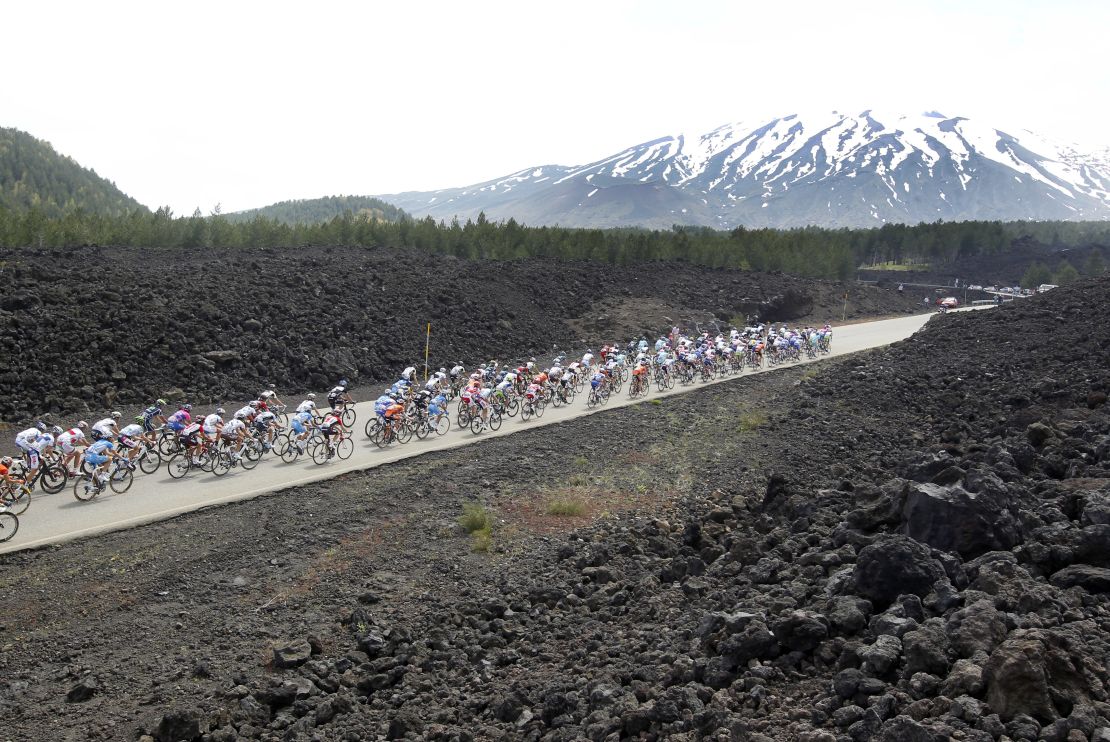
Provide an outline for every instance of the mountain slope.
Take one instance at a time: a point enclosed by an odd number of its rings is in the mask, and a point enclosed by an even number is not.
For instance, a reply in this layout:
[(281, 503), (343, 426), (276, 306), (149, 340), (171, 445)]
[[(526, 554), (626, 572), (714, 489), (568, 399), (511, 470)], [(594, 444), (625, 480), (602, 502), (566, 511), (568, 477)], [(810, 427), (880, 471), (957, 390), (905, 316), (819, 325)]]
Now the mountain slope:
[(49, 143), (39, 140), (24, 132), (11, 128), (0, 128), (0, 207), (20, 212), (37, 207), (46, 217), (58, 217), (80, 210), (93, 214), (119, 216), (136, 210), (147, 211), (146, 207), (120, 191), (113, 183), (97, 175), (93, 170), (82, 167), (70, 157), (57, 153)]
[(1110, 219), (1110, 150), (1092, 156), (1024, 132), (1015, 136), (969, 119), (932, 113), (910, 116), (864, 112), (857, 114), (793, 115), (758, 124), (731, 123), (704, 134), (667, 136), (637, 145), (607, 158), (578, 167), (547, 166), (518, 171), (503, 178), (464, 188), (380, 196), (419, 217), (471, 219), (481, 211), (494, 220), (512, 217), (525, 223), (591, 227), (636, 225), (665, 228), (677, 223), (730, 228), (738, 226), (792, 227), (813, 224), (854, 227), (941, 220)]
[(374, 218), (386, 221), (397, 221), (406, 216), (405, 212), (392, 205), (377, 198), (364, 196), (330, 196), (314, 199), (284, 201), (260, 208), (231, 213), (226, 216), (232, 221), (248, 221), (258, 216), (289, 224), (301, 223), (305, 224), (325, 222), (348, 211), (356, 215), (365, 214)]

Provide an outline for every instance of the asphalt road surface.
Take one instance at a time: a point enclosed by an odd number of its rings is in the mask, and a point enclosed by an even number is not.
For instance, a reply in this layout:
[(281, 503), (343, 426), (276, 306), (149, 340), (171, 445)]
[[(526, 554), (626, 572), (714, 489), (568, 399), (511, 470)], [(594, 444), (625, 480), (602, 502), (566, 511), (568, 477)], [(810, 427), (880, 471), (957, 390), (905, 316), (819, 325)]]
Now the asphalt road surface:
[[(363, 430), (366, 420), (373, 414), (371, 402), (358, 403), (354, 432), (355, 452), (350, 458), (317, 465), (306, 455), (289, 465), (269, 454), (250, 472), (237, 467), (221, 477), (194, 470), (178, 481), (171, 478), (164, 463), (152, 476), (137, 471), (133, 486), (124, 495), (106, 490), (89, 503), (75, 500), (71, 483), (59, 494), (48, 495), (36, 490), (30, 507), (20, 518), (20, 528), (13, 540), (0, 545), (0, 553), (43, 546), (165, 519), (205, 507), (247, 499), (273, 491), (330, 478), (349, 471), (368, 469), (401, 459), (459, 446), (474, 444), (492, 437), (552, 425), (585, 415), (701, 388), (708, 385), (698, 381), (687, 387), (678, 386), (661, 394), (653, 388), (647, 397), (629, 401), (626, 387), (603, 407), (587, 409), (585, 393), (577, 396), (570, 407), (548, 408), (542, 418), (521, 421), (520, 417), (506, 418), (499, 431), (485, 431), (479, 435), (455, 427), (452, 403), (452, 429), (441, 438), (433, 434), (427, 439), (379, 449), (366, 438)], [(933, 317), (933, 313), (834, 327), (832, 356), (839, 356), (899, 341), (912, 335)], [(717, 379), (709, 383), (731, 383), (755, 373), (769, 373), (775, 368)]]

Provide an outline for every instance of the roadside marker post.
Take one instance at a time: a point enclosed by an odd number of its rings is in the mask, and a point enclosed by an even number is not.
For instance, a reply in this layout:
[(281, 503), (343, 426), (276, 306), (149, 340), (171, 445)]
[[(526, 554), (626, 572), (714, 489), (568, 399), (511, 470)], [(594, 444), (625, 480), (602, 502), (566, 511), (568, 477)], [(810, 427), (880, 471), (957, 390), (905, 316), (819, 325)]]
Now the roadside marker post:
[(429, 359), (430, 341), (431, 324), (427, 324), (426, 338), (425, 361), (425, 382), (427, 382), (429, 377), (429, 367), (428, 363)]

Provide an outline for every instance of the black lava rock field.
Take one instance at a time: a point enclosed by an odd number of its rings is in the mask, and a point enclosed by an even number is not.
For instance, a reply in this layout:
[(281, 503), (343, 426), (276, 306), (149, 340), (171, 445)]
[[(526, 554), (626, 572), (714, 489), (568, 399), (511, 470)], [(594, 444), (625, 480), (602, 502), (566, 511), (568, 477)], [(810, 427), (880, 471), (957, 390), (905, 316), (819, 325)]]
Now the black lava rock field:
[(357, 386), (394, 378), (407, 365), (423, 360), (427, 323), (432, 325), (431, 361), (437, 366), (550, 351), (554, 344), (564, 346), (618, 339), (678, 322), (684, 325), (751, 315), (776, 320), (838, 321), (846, 308), (849, 319), (917, 310), (913, 302), (893, 291), (730, 270), (714, 270), (681, 263), (627, 266), (535, 260), (472, 262), (410, 250), (350, 248), (294, 248), (241, 251), (93, 248), (52, 250), (6, 250), (0, 261), (0, 387), (0, 421), (20, 422), (48, 413), (84, 416), (122, 405), (144, 404), (160, 395), (214, 403), (256, 395), (267, 382), (288, 393), (330, 388), (344, 375)]
[[(5, 735), (18, 739), (187, 740), (797, 740), (811, 742), (931, 740), (1110, 740), (1110, 325), (1110, 279), (1103, 278), (995, 309), (937, 317), (912, 338), (890, 347), (820, 364), (749, 377), (417, 459), (50, 550), (5, 556), (0, 597)], [(490, 528), (476, 539), (458, 525), (464, 506), (483, 506)]]

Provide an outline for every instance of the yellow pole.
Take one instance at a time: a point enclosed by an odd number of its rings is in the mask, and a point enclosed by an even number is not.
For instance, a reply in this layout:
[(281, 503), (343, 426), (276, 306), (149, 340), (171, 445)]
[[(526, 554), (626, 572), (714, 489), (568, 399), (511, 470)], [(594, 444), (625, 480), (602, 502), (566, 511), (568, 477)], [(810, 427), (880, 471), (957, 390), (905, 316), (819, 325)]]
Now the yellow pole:
[(844, 304), (842, 312), (842, 322), (846, 322), (846, 306), (848, 298), (848, 292), (846, 292), (844, 296)]
[(427, 328), (426, 341), (425, 364), (425, 382), (427, 382), (429, 377), (428, 369), (428, 365), (430, 345), (430, 337), (431, 325), (432, 324), (428, 323)]

